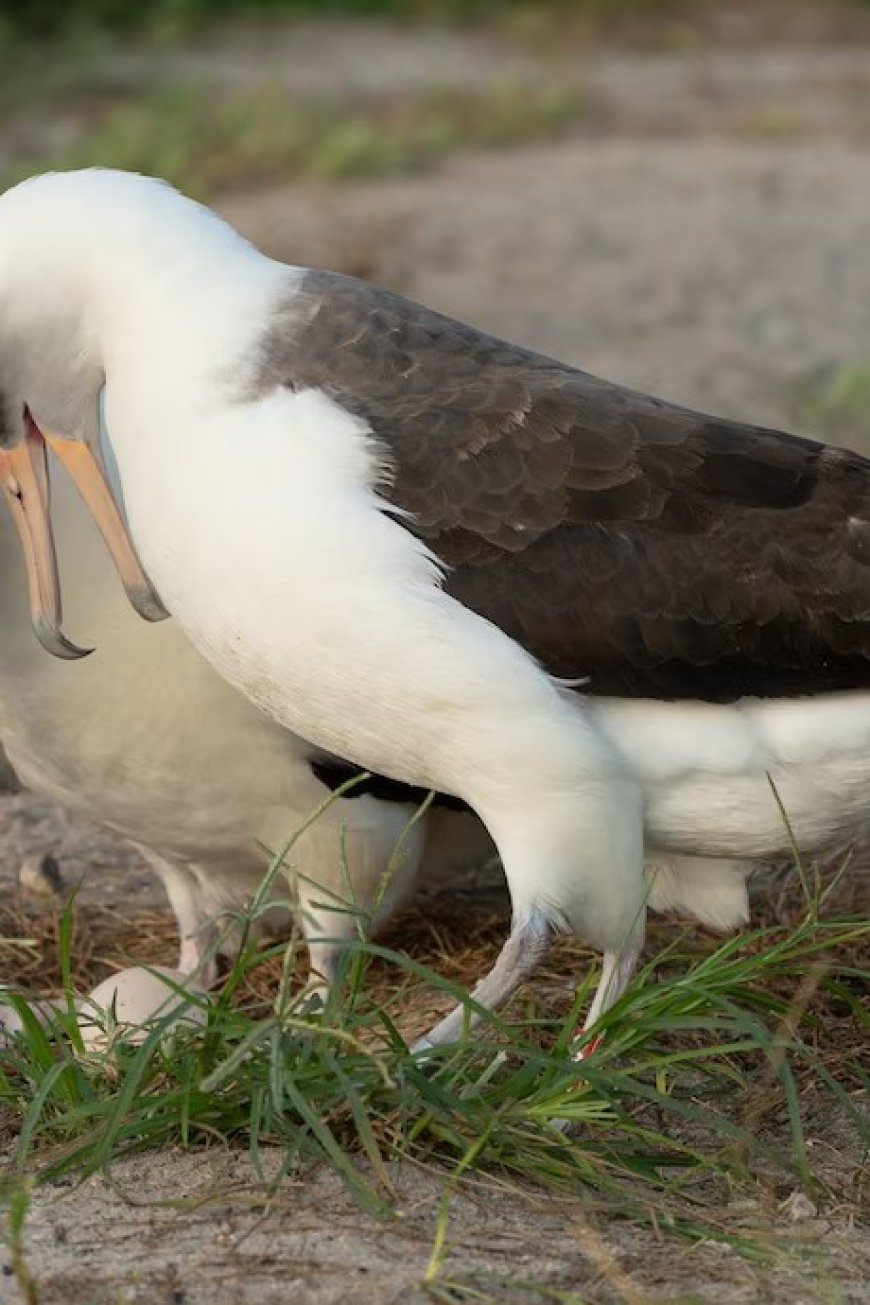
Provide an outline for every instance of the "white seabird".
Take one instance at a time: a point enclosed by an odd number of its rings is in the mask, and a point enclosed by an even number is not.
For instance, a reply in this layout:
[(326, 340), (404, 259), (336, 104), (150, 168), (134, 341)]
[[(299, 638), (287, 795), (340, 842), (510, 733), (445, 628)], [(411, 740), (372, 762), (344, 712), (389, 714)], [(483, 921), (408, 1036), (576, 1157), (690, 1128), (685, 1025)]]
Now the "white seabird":
[[(96, 641), (94, 656), (73, 665), (34, 653), (26, 583), (11, 515), (0, 508), (0, 734), (17, 774), (28, 787), (134, 842), (161, 878), (178, 922), (181, 941), (178, 969), (212, 981), (216, 947), (231, 955), (238, 937), (225, 916), (246, 906), (269, 865), (265, 847), (277, 850), (306, 823), (343, 776), (326, 757), (257, 710), (218, 676), (173, 621), (149, 628), (127, 606), (103, 544), (70, 481), (58, 475), (52, 501), (65, 593), (76, 620)], [(289, 874), (314, 973), (329, 981), (334, 975), (343, 939), (354, 938), (368, 918), (378, 928), (408, 899), (419, 879), (479, 861), (489, 847), (476, 821), (445, 810), (431, 810), (407, 829), (419, 803), (395, 785), (394, 800), (382, 801), (368, 793), (337, 799), (301, 833), (288, 856)], [(266, 922), (284, 928), (287, 912), (273, 907)], [(291, 895), (280, 877), (274, 895), (285, 900)]]
[[(134, 565), (105, 501), (94, 454), (97, 400), (102, 387), (135, 547), (163, 603), (222, 675), (284, 726), (329, 752), (375, 772), (463, 799), (483, 820), (501, 855), (512, 899), (513, 929), (493, 969), (472, 992), (483, 1007), (503, 1001), (542, 957), (553, 930), (573, 930), (605, 953), (602, 977), (586, 1021), (587, 1030), (629, 982), (642, 941), (646, 903), (672, 902), (725, 925), (743, 918), (748, 860), (778, 856), (790, 845), (768, 774), (807, 852), (838, 839), (867, 808), (870, 774), (870, 463), (851, 452), (677, 408), (523, 350), (353, 279), (270, 261), (213, 214), (153, 179), (93, 171), (35, 178), (0, 197), (0, 383), (5, 480), (29, 555), (37, 633), (57, 650), (59, 634), (39, 442), (47, 439), (90, 499), (139, 609), (156, 616), (154, 594)], [(678, 858), (649, 892), (643, 849)], [(432, 1029), (428, 1043), (452, 1039), (463, 1025), (459, 1008)]]

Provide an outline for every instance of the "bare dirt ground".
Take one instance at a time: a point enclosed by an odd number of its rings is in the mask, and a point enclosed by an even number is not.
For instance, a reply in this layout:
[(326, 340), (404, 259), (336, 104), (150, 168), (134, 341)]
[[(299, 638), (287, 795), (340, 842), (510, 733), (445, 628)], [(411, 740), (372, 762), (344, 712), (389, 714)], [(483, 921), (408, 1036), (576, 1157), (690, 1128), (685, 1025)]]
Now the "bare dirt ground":
[[(271, 252), (292, 261), (328, 265), (371, 277), (436, 307), (598, 373), (708, 410), (768, 423), (793, 424), (796, 394), (809, 376), (850, 360), (870, 360), (870, 46), (788, 44), (785, 29), (777, 46), (641, 53), (608, 49), (586, 54), (594, 112), (576, 140), (487, 156), (457, 156), (435, 176), (361, 185), (297, 187), (228, 197), (219, 207)], [(412, 1168), (396, 1169), (397, 1215), (391, 1224), (373, 1225), (326, 1172), (287, 1186), (267, 1208), (246, 1186), (246, 1157), (219, 1148), (209, 1153), (144, 1156), (78, 1188), (57, 1187), (36, 1192), (25, 1245), (44, 1305), (99, 1305), (132, 1300), (164, 1305), (264, 1305), (271, 1301), (411, 1303), (428, 1299), (420, 1282), (430, 1255), (441, 1188), (438, 1178)], [(684, 1246), (627, 1225), (601, 1224), (592, 1208), (531, 1193), (487, 1192), (471, 1183), (452, 1201), (446, 1277), (492, 1295), (442, 1294), (441, 1299), (546, 1300), (568, 1291), (587, 1301), (870, 1301), (870, 1240), (853, 1218), (788, 1203), (769, 1212), (784, 1255), (767, 1266), (747, 1261), (723, 1244)], [(75, 823), (49, 804), (23, 794), (0, 797), (0, 891), (12, 894), (22, 858), (52, 850), (70, 884), (85, 875), (84, 902), (115, 902), (130, 910), (150, 909), (161, 900), (140, 860), (114, 838)], [(298, 47), (298, 69), (316, 67), (322, 80), (379, 59), (384, 74), (383, 45), (370, 34), (327, 40), (313, 28)], [(409, 31), (390, 36), (405, 53), (396, 75), (442, 77), (454, 46), (432, 47)], [(853, 1172), (860, 1159), (835, 1118), (810, 1118), (810, 1141), (834, 1165)], [(854, 904), (867, 906), (866, 875), (854, 874), (849, 888)], [(8, 1276), (0, 1278), (0, 1302), (15, 1305), (22, 1299)], [(192, 1203), (186, 1212), (166, 1206), (167, 1199)]]

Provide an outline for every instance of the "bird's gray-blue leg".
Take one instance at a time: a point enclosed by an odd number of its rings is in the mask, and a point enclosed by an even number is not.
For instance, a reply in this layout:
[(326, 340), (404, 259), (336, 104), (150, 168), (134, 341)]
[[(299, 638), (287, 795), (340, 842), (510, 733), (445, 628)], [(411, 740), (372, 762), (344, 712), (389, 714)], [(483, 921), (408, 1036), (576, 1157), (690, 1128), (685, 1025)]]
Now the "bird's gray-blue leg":
[(634, 930), (619, 952), (606, 952), (603, 957), (602, 974), (592, 1002), (582, 1025), (576, 1037), (583, 1040), (575, 1053), (576, 1060), (586, 1059), (598, 1049), (604, 1034), (598, 1034), (590, 1038), (584, 1037), (598, 1020), (624, 992), (636, 971), (643, 943), (643, 928)]
[[(514, 920), (509, 936), (490, 971), (475, 987), (470, 995), (477, 1004), (488, 1010), (495, 1010), (505, 1003), (544, 960), (549, 950), (552, 934), (552, 926), (541, 911), (535, 910), (523, 918)], [(458, 1005), (427, 1034), (414, 1044), (412, 1051), (416, 1053), (441, 1045), (458, 1041), (465, 1026), (473, 1026), (480, 1022), (481, 1016), (470, 1007)]]

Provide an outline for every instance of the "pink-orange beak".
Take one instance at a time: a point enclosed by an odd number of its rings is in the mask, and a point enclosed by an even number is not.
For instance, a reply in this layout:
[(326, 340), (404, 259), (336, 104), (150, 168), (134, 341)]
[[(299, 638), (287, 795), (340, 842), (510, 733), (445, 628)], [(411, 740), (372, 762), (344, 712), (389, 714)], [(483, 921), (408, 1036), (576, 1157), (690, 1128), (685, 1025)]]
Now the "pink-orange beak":
[(91, 650), (76, 647), (61, 632), (62, 611), (56, 552), (50, 516), (50, 490), (46, 443), (50, 445), (72, 479), (101, 532), (133, 606), (147, 621), (161, 620), (168, 615), (142, 569), (98, 455), (84, 442), (43, 434), (26, 411), (23, 437), (15, 447), (0, 449), (0, 483), (20, 536), (27, 574), (33, 627), (41, 644), (55, 656), (70, 659), (86, 656)]
[(61, 633), (62, 608), (54, 542), (49, 509), (50, 495), (46, 446), (36, 427), (27, 420), (23, 440), (11, 449), (0, 448), (0, 483), (17, 528), (23, 551), (29, 588), (31, 617), (37, 638), (48, 651), (60, 658), (73, 659), (85, 656), (92, 650), (78, 648)]

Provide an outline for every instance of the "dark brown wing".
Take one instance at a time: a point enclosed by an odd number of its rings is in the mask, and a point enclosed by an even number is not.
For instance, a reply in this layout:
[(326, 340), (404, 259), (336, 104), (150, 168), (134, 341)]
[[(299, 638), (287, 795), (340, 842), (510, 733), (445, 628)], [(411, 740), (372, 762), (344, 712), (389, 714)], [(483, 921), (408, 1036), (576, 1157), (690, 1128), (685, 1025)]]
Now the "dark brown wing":
[(870, 685), (870, 462), (850, 453), (780, 433), (705, 416), (608, 383), (485, 335), (390, 293), (333, 273), (308, 272), (284, 320), (277, 319), (264, 346), (259, 384), (321, 389), (370, 423), (394, 470), (388, 498), (413, 515), (409, 524), (450, 567), (446, 587), (456, 597), (506, 630), (560, 677), (590, 677), (584, 692), (729, 700), (746, 694), (781, 695)]

